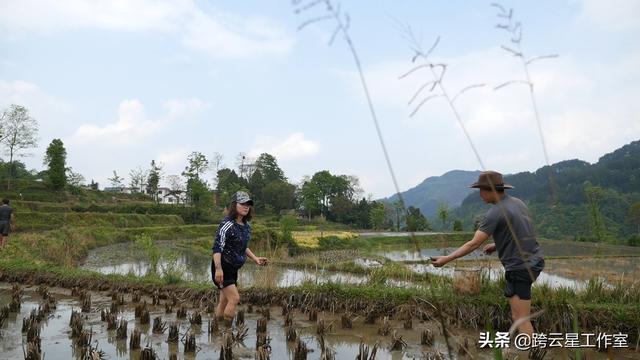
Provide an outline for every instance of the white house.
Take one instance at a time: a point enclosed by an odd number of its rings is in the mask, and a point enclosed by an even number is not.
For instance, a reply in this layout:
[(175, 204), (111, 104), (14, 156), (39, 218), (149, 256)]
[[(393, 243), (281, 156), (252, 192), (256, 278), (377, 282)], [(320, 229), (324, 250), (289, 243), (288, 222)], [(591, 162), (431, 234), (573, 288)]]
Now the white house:
[(158, 202), (162, 204), (184, 204), (186, 201), (186, 193), (181, 190), (172, 191), (171, 189), (164, 187), (159, 187), (157, 195), (158, 197)]

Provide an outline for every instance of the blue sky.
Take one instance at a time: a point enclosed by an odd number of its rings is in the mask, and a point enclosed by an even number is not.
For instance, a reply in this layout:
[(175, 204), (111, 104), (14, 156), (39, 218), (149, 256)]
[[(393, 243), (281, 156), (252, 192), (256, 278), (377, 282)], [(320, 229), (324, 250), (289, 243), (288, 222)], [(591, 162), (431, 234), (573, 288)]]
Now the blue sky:
[[(126, 178), (132, 168), (148, 166), (152, 158), (164, 164), (164, 175), (180, 174), (191, 151), (224, 154), (223, 164), (233, 167), (239, 151), (254, 156), (264, 151), (274, 154), (292, 183), (319, 170), (358, 176), (365, 195), (388, 196), (394, 191), (350, 53), (340, 37), (331, 47), (326, 46), (335, 24), (327, 20), (297, 31), (298, 24), (322, 12), (321, 6), (296, 16), (291, 1), (195, 1), (189, 0), (81, 1), (3, 0), (0, 4), (0, 108), (16, 103), (27, 106), (40, 124), (40, 146), (24, 159), (30, 168), (41, 168), (43, 151), (53, 138), (61, 138), (68, 149), (68, 163), (74, 170), (105, 185), (113, 170)], [(518, 60), (499, 48), (508, 41), (507, 34), (495, 28), (497, 11), (487, 3), (474, 1), (342, 1), (342, 8), (351, 18), (350, 34), (360, 56), (387, 145), (402, 191), (426, 178), (454, 169), (474, 170), (481, 167), (445, 101), (432, 99), (412, 118), (408, 100), (427, 78), (423, 72), (402, 81), (397, 77), (411, 68), (411, 51), (397, 24), (409, 24), (428, 48), (437, 36), (442, 37), (432, 59), (449, 64), (444, 84), (452, 93), (470, 84), (483, 83), (487, 86), (464, 94), (455, 103), (486, 167), (507, 173), (534, 170), (545, 164), (527, 88), (516, 84), (494, 92), (491, 87), (525, 76)], [(576, 158), (594, 162), (598, 157), (640, 137), (640, 46), (640, 2), (632, 0), (607, 1), (573, 0), (565, 1), (502, 1), (523, 24), (523, 47), (527, 55), (559, 54), (559, 58), (530, 65), (550, 162)]]

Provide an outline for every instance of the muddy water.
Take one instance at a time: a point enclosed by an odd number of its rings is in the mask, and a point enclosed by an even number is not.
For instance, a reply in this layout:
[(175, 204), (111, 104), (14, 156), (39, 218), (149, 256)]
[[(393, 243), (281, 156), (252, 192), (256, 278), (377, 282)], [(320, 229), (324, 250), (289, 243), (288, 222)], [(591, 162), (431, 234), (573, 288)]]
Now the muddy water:
[[(636, 282), (640, 275), (640, 262), (636, 256), (640, 255), (640, 248), (589, 243), (542, 240), (541, 245), (543, 252), (546, 256), (561, 256), (567, 258), (553, 259), (547, 259), (545, 269), (540, 275), (534, 286), (547, 285), (553, 288), (566, 287), (578, 290), (583, 289), (590, 279), (599, 279), (611, 284), (621, 281), (627, 284)], [(503, 277), (504, 271), (498, 260), (496, 255), (484, 255), (481, 251), (476, 250), (461, 259), (470, 261), (458, 261), (442, 268), (435, 268), (429, 265), (408, 265), (416, 272), (452, 277), (456, 268), (481, 268), (482, 274), (493, 280)], [(395, 261), (424, 261), (433, 256), (445, 255), (454, 251), (457, 247), (426, 248), (418, 249), (407, 247), (399, 249), (398, 247), (376, 250), (377, 255)], [(488, 262), (477, 263), (473, 260), (491, 260)], [(616, 258), (616, 256), (633, 256), (623, 257)]]
[[(366, 276), (342, 272), (328, 271), (318, 267), (298, 269), (275, 266), (262, 267), (260, 268), (248, 261), (238, 274), (238, 286), (247, 287), (258, 285), (262, 287), (282, 287), (297, 286), (307, 282), (318, 284), (329, 282), (333, 283), (362, 284), (368, 280)], [(105, 274), (114, 274), (143, 276), (150, 270), (149, 260), (132, 258), (131, 254), (142, 254), (132, 243), (123, 243), (92, 250), (87, 258), (81, 266), (81, 268), (92, 270)], [(206, 282), (211, 281), (210, 268), (210, 257), (204, 254), (184, 249), (174, 249), (173, 253), (177, 255), (173, 263), (165, 259), (161, 259), (158, 265), (158, 270), (161, 274), (165, 269), (172, 268), (177, 270), (183, 279), (191, 281)], [(357, 259), (358, 263), (364, 266), (380, 267), (381, 263), (372, 260)], [(407, 285), (389, 281), (390, 286)], [(169, 246), (165, 242), (162, 246)]]
[[(555, 288), (563, 287), (582, 290), (590, 279), (598, 278), (612, 284), (621, 279), (627, 282), (632, 282), (640, 276), (640, 262), (635, 258), (569, 258), (562, 259), (547, 259), (545, 270), (536, 281), (535, 286), (545, 285)], [(279, 266), (259, 268), (249, 261), (239, 273), (239, 285), (243, 287), (258, 286), (265, 287), (283, 287), (296, 286), (306, 282), (317, 284), (328, 283), (362, 284), (367, 282), (367, 276), (343, 272), (327, 271), (320, 267), (304, 268), (290, 268)], [(81, 268), (93, 270), (106, 274), (131, 274), (142, 277), (149, 271), (149, 261), (134, 256), (142, 256), (142, 252), (131, 243), (123, 243), (92, 250)], [(207, 255), (187, 249), (171, 249), (169, 242), (159, 244), (162, 248), (169, 249), (176, 257), (171, 261), (162, 258), (158, 267), (160, 273), (169, 268), (176, 270), (184, 280), (203, 282), (210, 282), (210, 259)], [(415, 272), (452, 277), (456, 268), (468, 269), (478, 268), (493, 281), (503, 277), (504, 270), (495, 256), (487, 256), (478, 251), (474, 251), (463, 259), (472, 261), (458, 261), (442, 268), (436, 268), (427, 264), (411, 264), (407, 266)], [(419, 251), (403, 249), (384, 252), (386, 256), (397, 261), (419, 260), (452, 252), (455, 248), (425, 249)], [(361, 266), (371, 268), (379, 267), (383, 264), (379, 260), (356, 257), (352, 261)], [(387, 280), (388, 286), (422, 286), (415, 283)], [(608, 246), (597, 249), (607, 249), (608, 254), (627, 249)], [(562, 252), (544, 244), (552, 253), (557, 254)], [(594, 244), (576, 243), (593, 248)], [(476, 262), (472, 260), (492, 260), (488, 262)], [(577, 253), (582, 253), (587, 250), (583, 249)]]
[[(626, 256), (633, 255), (640, 256), (640, 247), (634, 247), (589, 243), (568, 241), (540, 240), (540, 246), (545, 256), (601, 256), (605, 255), (612, 256)], [(428, 259), (431, 256), (435, 256), (446, 255), (454, 251), (458, 247), (422, 248), (418, 250), (415, 246), (407, 246), (403, 248), (385, 246), (374, 252), (378, 255), (382, 256), (394, 261), (415, 261)], [(484, 255), (480, 250), (476, 250), (465, 257), (464, 259), (476, 259), (495, 258), (495, 255), (491, 256)]]
[[(377, 359), (410, 359), (420, 356), (424, 353), (439, 351), (444, 352), (446, 348), (435, 323), (415, 323), (413, 330), (404, 330), (401, 323), (391, 321), (392, 326), (409, 346), (403, 351), (390, 351), (386, 348), (391, 344), (390, 336), (381, 336), (377, 334), (378, 325), (365, 325), (361, 319), (354, 320), (354, 329), (341, 329), (339, 316), (321, 313), (317, 316), (334, 325), (326, 339), (329, 346), (336, 354), (336, 359), (355, 359), (361, 340), (370, 346), (377, 342), (380, 346)], [(149, 306), (151, 319), (157, 316), (170, 323), (175, 321), (179, 323), (181, 336), (190, 329), (196, 332), (196, 341), (199, 351), (196, 355), (185, 355), (183, 345), (171, 346), (166, 342), (167, 334), (158, 335), (152, 333), (149, 325), (140, 325), (139, 320), (134, 318), (133, 307), (126, 308), (118, 314), (118, 319), (123, 318), (128, 322), (127, 330), (129, 337), (136, 326), (142, 331), (141, 344), (142, 348), (148, 344), (155, 350), (160, 359), (167, 359), (171, 353), (177, 353), (179, 358), (190, 359), (218, 359), (221, 343), (221, 334), (217, 333), (210, 336), (207, 329), (210, 314), (203, 313), (203, 325), (191, 327), (188, 320), (176, 319), (175, 314), (165, 314), (163, 306)], [(72, 310), (79, 311), (80, 303), (69, 295), (69, 291), (62, 289), (50, 289), (51, 294), (58, 300), (57, 310), (42, 322), (41, 333), (42, 348), (45, 359), (75, 359), (76, 355), (70, 336), (69, 320)], [(100, 320), (100, 310), (109, 307), (110, 299), (106, 294), (92, 293), (92, 311), (85, 315), (85, 327), (92, 330), (94, 345), (97, 341), (97, 348), (105, 352), (109, 359), (139, 359), (140, 350), (130, 351), (128, 340), (115, 340), (115, 331), (106, 330), (106, 324)], [(23, 339), (21, 332), (22, 319), (29, 316), (31, 310), (38, 307), (40, 297), (33, 288), (26, 287), (21, 309), (18, 314), (12, 314), (1, 330), (0, 347), (0, 359), (23, 359), (21, 346)], [(271, 311), (272, 319), (267, 322), (268, 335), (271, 339), (272, 359), (292, 359), (294, 344), (286, 342), (286, 330), (283, 326), (284, 320), (279, 314), (281, 309), (273, 307)], [(308, 359), (319, 359), (320, 352), (315, 323), (306, 321), (307, 315), (295, 311), (293, 326), (301, 338), (313, 352), (308, 355)], [(258, 314), (245, 314), (245, 323), (249, 329), (248, 336), (242, 345), (233, 350), (236, 357), (251, 359), (255, 358), (256, 326)], [(421, 329), (431, 329), (436, 335), (434, 347), (427, 348), (419, 345)], [(451, 330), (462, 343), (465, 339), (472, 345), (477, 334), (459, 330)], [(0, 306), (9, 303), (10, 285), (6, 284), (0, 284)], [(490, 353), (478, 353), (472, 347), (469, 351), (479, 358), (491, 358)]]
[[(640, 274), (640, 263), (637, 258), (586, 258), (569, 259), (554, 259), (546, 260), (545, 269), (539, 276), (533, 286), (540, 286), (545, 285), (555, 289), (560, 288), (569, 288), (577, 291), (584, 290), (590, 279), (598, 279), (609, 284), (614, 284), (621, 280), (630, 283), (636, 282)], [(453, 277), (456, 269), (471, 270), (479, 270), (482, 276), (487, 277), (492, 281), (496, 281), (504, 277), (504, 269), (498, 260), (489, 262), (458, 261), (444, 267), (436, 268), (427, 264), (407, 264), (409, 268), (418, 273), (427, 273), (442, 276)]]
[[(335, 359), (354, 360), (361, 341), (372, 347), (375, 342), (380, 344), (377, 360), (394, 360), (423, 358), (435, 352), (446, 353), (446, 345), (436, 322), (414, 322), (413, 330), (405, 330), (401, 323), (392, 320), (391, 325), (409, 346), (403, 351), (389, 351), (391, 337), (377, 334), (379, 325), (368, 325), (356, 317), (353, 323), (353, 329), (341, 329), (339, 315), (322, 313), (317, 316), (334, 326), (325, 338), (329, 348), (335, 352)], [(167, 323), (178, 322), (181, 336), (191, 329), (196, 333), (197, 354), (184, 354), (184, 345), (170, 345), (166, 342), (167, 334), (152, 334), (149, 325), (142, 326), (135, 317), (131, 305), (125, 305), (118, 316), (128, 322), (127, 332), (129, 337), (136, 326), (142, 332), (141, 345), (153, 347), (159, 359), (165, 359), (175, 352), (179, 359), (218, 359), (221, 342), (221, 331), (209, 336), (206, 325), (211, 316), (203, 312), (203, 325), (191, 327), (187, 320), (176, 319), (175, 314), (165, 314), (163, 304), (149, 307), (151, 319), (159, 315)], [(53, 288), (49, 292), (58, 300), (57, 310), (41, 323), (41, 339), (44, 359), (77, 359), (70, 337), (69, 319), (72, 310), (79, 310), (80, 303), (69, 295), (69, 290)], [(92, 312), (82, 315), (85, 319), (85, 329), (92, 329), (93, 343), (106, 354), (108, 359), (140, 359), (140, 350), (129, 350), (128, 340), (116, 340), (114, 331), (106, 330), (106, 324), (100, 321), (100, 310), (110, 305), (110, 298), (103, 293), (92, 292)], [(20, 312), (11, 314), (0, 331), (0, 359), (23, 359), (21, 344), (24, 338), (21, 333), (22, 319), (28, 316), (31, 309), (36, 308), (41, 300), (34, 287), (26, 287)], [(478, 332), (454, 328), (447, 328), (451, 334), (452, 358), (494, 359), (493, 354), (485, 349), (477, 349), (475, 345), (478, 340)], [(268, 321), (267, 332), (272, 350), (271, 359), (293, 359), (293, 344), (286, 341), (286, 328), (278, 307), (272, 307), (271, 312), (272, 319)], [(295, 311), (294, 316), (294, 328), (312, 352), (308, 354), (308, 359), (319, 359), (321, 355), (315, 323), (307, 321), (307, 315)], [(255, 358), (256, 326), (258, 314), (248, 312), (245, 316), (245, 323), (249, 330), (244, 343), (232, 349), (236, 358), (249, 359)], [(597, 353), (590, 350), (584, 350), (582, 355), (589, 359), (636, 359), (638, 353), (628, 349), (618, 349), (610, 354)], [(428, 328), (436, 335), (433, 347), (420, 346), (420, 331)], [(9, 302), (10, 284), (0, 283), (0, 307)], [(547, 354), (548, 359), (566, 359), (568, 354), (555, 349)], [(469, 357), (459, 356), (459, 345), (467, 342)], [(513, 358), (513, 354), (523, 355), (512, 350), (509, 358)], [(130, 295), (126, 294), (125, 299), (130, 302)], [(193, 309), (189, 309), (187, 313), (192, 314)], [(142, 298), (150, 304), (150, 299)]]
[[(453, 277), (456, 269), (475, 269), (480, 270), (482, 276), (487, 277), (492, 281), (496, 281), (504, 277), (504, 269), (498, 264), (492, 264), (482, 267), (467, 267), (463, 265), (454, 267), (448, 267), (436, 268), (430, 265), (420, 264), (412, 264), (407, 266), (414, 271), (420, 273), (428, 273), (442, 276)], [(546, 272), (542, 272), (537, 279), (533, 286), (537, 286), (546, 285), (552, 288), (570, 288), (576, 290), (583, 290), (587, 284), (587, 280), (576, 280), (561, 276)]]

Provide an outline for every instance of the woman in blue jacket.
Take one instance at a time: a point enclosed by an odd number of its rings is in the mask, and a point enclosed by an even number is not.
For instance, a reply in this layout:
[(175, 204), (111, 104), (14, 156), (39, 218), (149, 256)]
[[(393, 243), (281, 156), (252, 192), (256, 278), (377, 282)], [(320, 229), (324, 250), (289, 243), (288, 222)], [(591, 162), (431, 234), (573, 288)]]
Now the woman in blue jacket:
[(217, 231), (213, 248), (211, 272), (214, 283), (221, 291), (215, 316), (219, 319), (223, 318), (230, 321), (235, 317), (236, 307), (239, 302), (239, 294), (237, 288), (237, 282), (238, 272), (248, 257), (258, 265), (262, 266), (267, 264), (267, 258), (255, 256), (248, 246), (251, 234), (251, 227), (249, 222), (252, 217), (252, 210), (253, 202), (247, 192), (239, 191), (234, 194), (228, 209), (228, 215), (222, 220)]

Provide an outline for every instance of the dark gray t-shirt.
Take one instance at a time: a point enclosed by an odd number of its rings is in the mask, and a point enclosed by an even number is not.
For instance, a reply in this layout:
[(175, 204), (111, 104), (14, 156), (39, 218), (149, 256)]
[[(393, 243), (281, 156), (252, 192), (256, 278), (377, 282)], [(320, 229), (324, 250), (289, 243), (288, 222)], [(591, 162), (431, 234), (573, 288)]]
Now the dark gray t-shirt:
[(13, 210), (10, 206), (6, 205), (0, 205), (0, 221), (10, 221)]
[[(543, 257), (533, 229), (532, 220), (525, 204), (519, 199), (505, 195), (500, 202), (492, 206), (479, 226), (479, 230), (493, 237), (495, 242), (499, 257), (506, 271), (526, 269), (525, 261), (533, 271), (542, 271), (544, 266)], [(516, 242), (516, 238), (520, 246)]]

